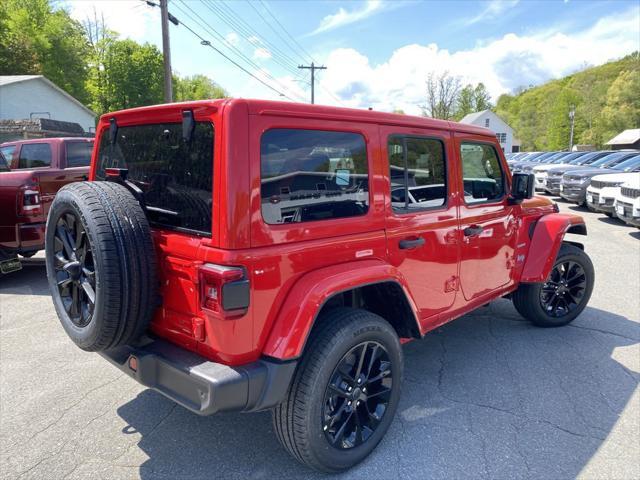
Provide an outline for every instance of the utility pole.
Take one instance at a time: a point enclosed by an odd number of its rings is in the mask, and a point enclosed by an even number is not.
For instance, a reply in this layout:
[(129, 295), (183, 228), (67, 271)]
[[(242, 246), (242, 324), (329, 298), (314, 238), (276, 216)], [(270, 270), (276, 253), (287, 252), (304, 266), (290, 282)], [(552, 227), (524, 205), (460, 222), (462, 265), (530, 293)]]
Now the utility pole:
[(572, 151), (573, 146), (574, 128), (575, 109), (575, 105), (571, 105), (570, 108), (569, 114), (570, 122), (570, 134), (569, 151)]
[(301, 69), (310, 69), (311, 71), (311, 104), (315, 104), (315, 70), (325, 70), (328, 68), (325, 66), (316, 66), (313, 61), (310, 66), (299, 65), (298, 68)]
[(172, 77), (169, 32), (169, 23), (168, 0), (160, 0), (162, 35), (164, 69), (164, 99), (166, 103), (170, 103), (173, 101), (172, 88)]

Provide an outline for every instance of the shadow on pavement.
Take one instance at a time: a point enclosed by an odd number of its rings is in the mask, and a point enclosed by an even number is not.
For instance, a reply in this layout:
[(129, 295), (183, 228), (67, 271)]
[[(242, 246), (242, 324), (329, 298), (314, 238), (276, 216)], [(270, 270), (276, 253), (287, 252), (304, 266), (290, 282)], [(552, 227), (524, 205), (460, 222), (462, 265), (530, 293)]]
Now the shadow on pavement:
[(640, 230), (633, 230), (635, 231), (630, 231), (629, 234), (632, 237), (636, 239), (640, 239)]
[[(342, 476), (352, 478), (572, 478), (579, 474), (608, 436), (637, 386), (640, 376), (612, 358), (616, 348), (640, 343), (640, 330), (637, 323), (605, 311), (589, 308), (570, 326), (553, 329), (537, 329), (517, 315), (508, 301), (501, 300), (429, 333), (423, 340), (405, 345), (405, 378), (401, 404), (394, 422), (384, 440), (365, 462)], [(140, 476), (145, 479), (170, 478), (326, 478), (299, 465), (280, 447), (274, 435), (269, 412), (253, 414), (227, 414), (201, 418), (148, 389), (118, 408), (118, 413), (128, 425), (122, 433), (140, 432), (139, 448), (148, 458), (140, 467)], [(634, 435), (631, 431), (622, 438)]]
[(23, 269), (6, 275), (0, 276), (0, 294), (29, 295), (50, 295), (46, 274), (45, 262), (45, 258), (32, 258), (28, 259), (22, 258)]
[(612, 217), (606, 216), (603, 212), (602, 216), (598, 217), (598, 220), (604, 223), (617, 226), (627, 226), (624, 222), (620, 220), (616, 217)]

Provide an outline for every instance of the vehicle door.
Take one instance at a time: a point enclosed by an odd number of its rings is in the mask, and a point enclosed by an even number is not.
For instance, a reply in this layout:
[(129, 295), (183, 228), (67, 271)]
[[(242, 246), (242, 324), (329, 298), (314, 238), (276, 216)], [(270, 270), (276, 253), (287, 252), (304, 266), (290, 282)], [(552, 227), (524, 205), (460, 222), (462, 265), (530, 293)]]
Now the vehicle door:
[(495, 144), (486, 137), (463, 133), (455, 133), (455, 143), (460, 165), (460, 188), (464, 190), (463, 200), (460, 209), (460, 224), (462, 243), (461, 249), (460, 282), (465, 300), (473, 301), (507, 285), (511, 280), (517, 236), (517, 218), (514, 214), (514, 206), (509, 203), (507, 184), (508, 180), (507, 167), (500, 157)]
[(450, 133), (446, 131), (383, 126), (381, 130), (381, 140), (386, 143), (387, 157), (386, 167), (389, 177), (385, 206), (388, 260), (404, 276), (419, 312), (421, 327), (423, 331), (437, 323), (438, 314), (448, 309), (455, 301), (459, 256), (457, 208), (454, 186), (455, 163), (451, 161), (452, 155)]
[(52, 169), (55, 155), (58, 154), (58, 145), (45, 142), (38, 143), (25, 143), (21, 145), (18, 156), (17, 169), (34, 170), (34, 177), (39, 179), (40, 193), (45, 219), (57, 191), (63, 183), (64, 175), (58, 169)]
[(61, 166), (64, 170), (65, 182), (68, 183), (88, 180), (89, 168), (91, 163), (91, 159), (93, 147), (93, 143), (85, 140), (79, 140), (75, 141), (65, 141), (62, 149)]

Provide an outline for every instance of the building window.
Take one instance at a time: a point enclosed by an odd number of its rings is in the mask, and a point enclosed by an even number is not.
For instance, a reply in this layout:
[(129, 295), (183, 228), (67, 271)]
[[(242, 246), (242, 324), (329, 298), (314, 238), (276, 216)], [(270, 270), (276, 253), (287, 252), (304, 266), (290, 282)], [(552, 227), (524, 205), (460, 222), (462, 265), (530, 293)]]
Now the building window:
[(443, 206), (446, 202), (447, 193), (446, 180), (446, 170), (444, 146), (440, 140), (414, 137), (392, 136), (389, 141), (388, 150), (391, 185), (391, 195), (392, 207), (395, 212), (402, 213)]
[(507, 139), (507, 137), (506, 133), (496, 133), (496, 136), (499, 142), (499, 143), (503, 144), (506, 143)]
[(491, 119), (487, 118), (485, 120), (485, 128), (489, 128), (490, 124), (490, 120)]
[(366, 214), (369, 206), (368, 165), (365, 141), (362, 135), (348, 132), (288, 129), (273, 129), (266, 132), (261, 138), (261, 186), (262, 214), (266, 224), (283, 224), (358, 216)]

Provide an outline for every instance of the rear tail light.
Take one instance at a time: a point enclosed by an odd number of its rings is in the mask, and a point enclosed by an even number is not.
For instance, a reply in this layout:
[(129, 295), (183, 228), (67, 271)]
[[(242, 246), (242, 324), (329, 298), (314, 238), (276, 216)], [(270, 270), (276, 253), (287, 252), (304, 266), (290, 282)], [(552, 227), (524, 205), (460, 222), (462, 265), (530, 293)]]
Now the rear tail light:
[(17, 213), (21, 216), (35, 216), (40, 215), (43, 213), (40, 188), (38, 184), (28, 184), (21, 187), (18, 194), (18, 204)]
[(213, 264), (203, 264), (199, 269), (200, 291), (200, 303), (203, 310), (215, 313), (224, 316), (235, 316), (244, 314), (249, 306), (249, 281), (246, 277), (245, 269), (238, 267), (232, 267)]

